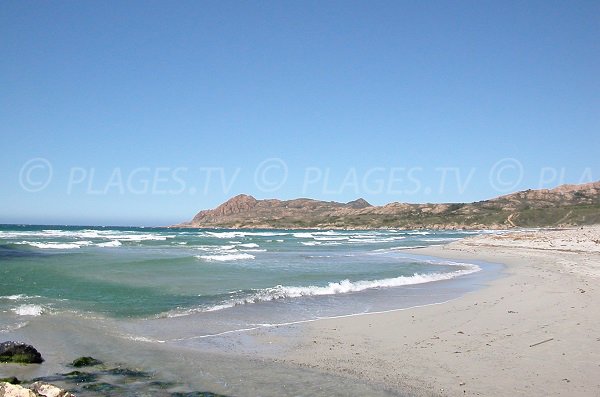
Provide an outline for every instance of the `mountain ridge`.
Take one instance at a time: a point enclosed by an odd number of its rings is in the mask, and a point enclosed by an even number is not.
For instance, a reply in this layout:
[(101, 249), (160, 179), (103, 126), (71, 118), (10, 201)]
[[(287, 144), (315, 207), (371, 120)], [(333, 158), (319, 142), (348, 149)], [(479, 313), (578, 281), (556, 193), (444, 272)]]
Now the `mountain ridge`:
[(482, 201), (468, 203), (414, 204), (395, 202), (375, 207), (362, 198), (345, 203), (301, 198), (289, 200), (268, 199), (260, 200), (245, 194), (235, 196), (215, 208), (198, 212), (191, 221), (173, 227), (220, 228), (293, 228), (376, 229), (392, 228), (405, 229), (505, 229), (517, 227), (547, 227), (574, 226), (600, 223), (600, 181), (578, 185), (562, 185), (552, 189), (525, 190)]

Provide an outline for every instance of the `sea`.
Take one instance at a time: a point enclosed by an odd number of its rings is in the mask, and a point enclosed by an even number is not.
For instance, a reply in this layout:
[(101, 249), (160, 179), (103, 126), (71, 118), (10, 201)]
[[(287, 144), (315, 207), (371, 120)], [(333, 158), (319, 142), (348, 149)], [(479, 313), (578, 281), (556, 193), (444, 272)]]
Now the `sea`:
[[(306, 324), (323, 318), (364, 315), (444, 302), (480, 287), (498, 275), (499, 265), (484, 263), (466, 263), (415, 254), (415, 248), (444, 244), (476, 234), (497, 232), (490, 231), (378, 230), (253, 230), (72, 226), (0, 225), (0, 340), (22, 340), (42, 348), (46, 362), (34, 370), (19, 369), (19, 375), (27, 377), (51, 376), (66, 370), (68, 362), (77, 356), (90, 355), (122, 367), (134, 367), (152, 376), (149, 382), (122, 381), (114, 389), (84, 388), (78, 383), (78, 395), (193, 395), (200, 390), (225, 395), (352, 395), (399, 395), (395, 391), (281, 363), (275, 358), (285, 354), (286, 342), (302, 337)], [(283, 341), (266, 347), (253, 336), (259, 330)], [(1, 365), (0, 375), (13, 374), (7, 365)], [(157, 379), (166, 382), (157, 390)]]

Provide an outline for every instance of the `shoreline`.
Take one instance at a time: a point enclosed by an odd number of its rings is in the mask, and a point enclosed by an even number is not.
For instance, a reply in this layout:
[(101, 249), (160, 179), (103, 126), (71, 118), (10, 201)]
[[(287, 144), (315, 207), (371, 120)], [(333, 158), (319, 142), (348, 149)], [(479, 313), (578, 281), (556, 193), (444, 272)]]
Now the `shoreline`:
[[(600, 366), (600, 317), (596, 309), (600, 306), (600, 292), (595, 285), (600, 275), (600, 226), (582, 229), (546, 230), (469, 238), (442, 246), (414, 249), (412, 253), (454, 260), (476, 260), (505, 264), (504, 276), (489, 282), (487, 287), (471, 292), (445, 303), (364, 316), (325, 319), (302, 325), (301, 336), (288, 343), (283, 362), (355, 378), (399, 392), (408, 392), (413, 395), (559, 395), (580, 396), (600, 394), (600, 381), (597, 377)], [(269, 344), (269, 335), (257, 333), (256, 338)]]

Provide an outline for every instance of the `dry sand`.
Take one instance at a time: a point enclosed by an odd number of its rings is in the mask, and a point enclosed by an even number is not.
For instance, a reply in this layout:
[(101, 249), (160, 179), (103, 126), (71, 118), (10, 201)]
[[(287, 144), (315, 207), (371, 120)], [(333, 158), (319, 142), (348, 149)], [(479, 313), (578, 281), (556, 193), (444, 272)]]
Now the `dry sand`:
[(447, 303), (386, 313), (324, 320), (303, 325), (303, 337), (291, 345), (284, 361), (365, 380), (393, 390), (406, 391), (416, 395), (461, 396), (466, 395), (501, 396), (529, 395), (600, 396), (600, 226), (582, 229), (550, 230), (479, 236), (440, 247), (431, 247), (410, 252), (461, 260), (478, 260), (506, 264), (505, 276), (492, 282), (489, 286)]

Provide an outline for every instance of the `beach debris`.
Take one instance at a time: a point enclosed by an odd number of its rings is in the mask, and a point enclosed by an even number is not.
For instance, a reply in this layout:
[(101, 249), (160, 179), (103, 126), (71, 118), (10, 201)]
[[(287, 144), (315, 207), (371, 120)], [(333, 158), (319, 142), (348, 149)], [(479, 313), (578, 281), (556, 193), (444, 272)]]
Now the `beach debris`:
[(550, 338), (545, 340), (529, 345), (529, 347), (534, 347), (550, 341), (554, 340), (554, 338)]
[(518, 312), (512, 310), (508, 310), (508, 313), (513, 314), (517, 314)]
[(567, 383), (570, 383), (570, 380), (566, 378), (561, 379)]
[(31, 385), (31, 390), (35, 391), (39, 395), (45, 397), (75, 397), (74, 395), (67, 391), (56, 386), (50, 384), (46, 384), (42, 382), (36, 382)]
[(584, 293), (587, 291), (583, 290), (585, 289), (579, 288), (578, 289), (580, 293)]
[(26, 364), (33, 363), (38, 364), (44, 361), (40, 353), (32, 346), (25, 343), (10, 341), (0, 343), (0, 362)]
[(463, 386), (467, 383), (464, 382), (461, 382), (460, 381), (459, 386)]
[(457, 334), (464, 334), (464, 332), (462, 331), (458, 331)]
[(85, 357), (80, 357), (74, 360), (71, 364), (71, 366), (78, 368), (82, 367), (93, 366), (102, 364), (102, 361), (101, 361), (89, 356), (83, 356)]
[(5, 382), (0, 382), (0, 397), (36, 397), (35, 393), (28, 389), (21, 386)]

